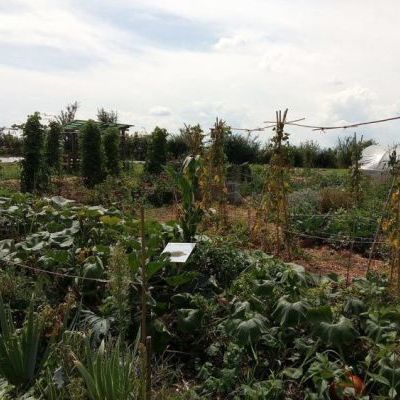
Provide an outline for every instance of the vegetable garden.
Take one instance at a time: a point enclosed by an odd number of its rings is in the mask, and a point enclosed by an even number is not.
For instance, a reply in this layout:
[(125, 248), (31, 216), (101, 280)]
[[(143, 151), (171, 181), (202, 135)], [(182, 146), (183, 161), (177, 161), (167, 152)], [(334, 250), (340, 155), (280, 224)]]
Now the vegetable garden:
[[(38, 113), (30, 118), (24, 128), (24, 158), (20, 178), (1, 181), (0, 197), (0, 392), (3, 399), (79, 399), (84, 400), (161, 399), (170, 400), (199, 399), (397, 399), (400, 392), (400, 361), (399, 172), (395, 157), (388, 176), (379, 180), (362, 175), (358, 164), (363, 142), (355, 136), (349, 143), (352, 166), (348, 169), (293, 168), (285, 129), (286, 113), (279, 113), (269, 148), (269, 164), (228, 165), (225, 143), (231, 132), (225, 121), (217, 120), (207, 138), (199, 126), (185, 126), (187, 149), (181, 160), (168, 161), (167, 132), (158, 127), (150, 137), (144, 166), (122, 159), (118, 133), (107, 119), (107, 126), (89, 121), (80, 132), (80, 172), (68, 171), (62, 160), (62, 124), (42, 127)], [(311, 252), (322, 249), (342, 258), (344, 268), (336, 274), (333, 268), (311, 268)], [(196, 247), (185, 264), (174, 263), (163, 249), (170, 242), (196, 242)], [(44, 151), (58, 142), (60, 153)], [(353, 266), (355, 258), (363, 260), (357, 269)]]

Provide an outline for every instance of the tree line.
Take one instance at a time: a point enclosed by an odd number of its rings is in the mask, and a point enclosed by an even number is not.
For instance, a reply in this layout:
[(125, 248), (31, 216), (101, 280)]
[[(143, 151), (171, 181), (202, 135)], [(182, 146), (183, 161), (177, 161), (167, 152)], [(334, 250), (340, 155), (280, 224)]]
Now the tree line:
[[(80, 173), (86, 186), (92, 187), (101, 182), (109, 175), (118, 176), (121, 171), (121, 163), (133, 160), (145, 162), (145, 172), (152, 174), (160, 173), (168, 161), (181, 161), (190, 153), (190, 149), (206, 147), (206, 136), (199, 124), (192, 126), (186, 125), (176, 134), (170, 134), (166, 129), (157, 127), (149, 134), (137, 133), (125, 136), (122, 144), (119, 130), (111, 125), (118, 123), (118, 114), (114, 111), (107, 111), (102, 108), (97, 112), (97, 121), (90, 120), (85, 123), (79, 134)], [(22, 138), (0, 130), (0, 154), (12, 156), (23, 156), (21, 178), (21, 190), (30, 192), (44, 190), (49, 184), (51, 175), (61, 175), (64, 169), (63, 154), (68, 151), (68, 138), (63, 128), (75, 119), (78, 103), (71, 104), (49, 123), (44, 125), (38, 112), (28, 117), (26, 123), (21, 126), (23, 133)], [(290, 165), (294, 167), (311, 168), (348, 168), (352, 163), (352, 136), (340, 139), (334, 147), (323, 148), (314, 141), (307, 141), (297, 145), (287, 144)], [(224, 137), (223, 147), (227, 162), (231, 164), (257, 163), (262, 164), (269, 163), (272, 152), (270, 142), (262, 145), (258, 139), (247, 135), (232, 133), (227, 127), (227, 133)], [(375, 143), (373, 140), (363, 141), (363, 148)], [(197, 144), (193, 143), (194, 140), (201, 141)]]
[[(23, 159), (21, 163), (21, 191), (26, 192), (41, 192), (47, 189), (52, 175), (61, 175), (63, 171), (62, 159), (63, 149), (63, 139), (64, 135), (63, 126), (59, 121), (54, 120), (46, 126), (42, 125), (40, 113), (36, 112), (29, 116), (23, 127), (23, 134), (22, 139), (23, 143), (22, 152)], [(120, 172), (120, 136), (118, 128), (110, 127), (102, 131), (99, 124), (92, 120), (88, 120), (80, 131), (80, 172), (86, 187), (92, 187), (104, 180), (107, 175), (117, 176)]]

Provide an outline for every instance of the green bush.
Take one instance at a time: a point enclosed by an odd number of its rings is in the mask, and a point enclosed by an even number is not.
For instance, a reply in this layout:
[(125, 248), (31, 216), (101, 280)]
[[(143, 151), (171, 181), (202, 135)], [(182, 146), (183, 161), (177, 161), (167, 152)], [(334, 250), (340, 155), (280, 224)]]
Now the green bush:
[(184, 136), (181, 134), (179, 135), (174, 135), (169, 138), (167, 142), (167, 147), (169, 156), (174, 160), (181, 160), (188, 155), (189, 149)]
[(147, 157), (145, 165), (145, 172), (152, 174), (157, 174), (161, 172), (166, 164), (167, 158), (167, 138), (168, 134), (166, 130), (158, 127), (156, 127), (152, 133), (148, 149)]
[(145, 161), (147, 156), (150, 139), (150, 135), (140, 135), (136, 131), (133, 136), (127, 136), (125, 140), (126, 152), (126, 157), (131, 160), (141, 161)]
[(44, 129), (40, 121), (41, 119), (39, 112), (35, 112), (33, 115), (29, 116), (23, 130), (24, 143), (23, 154), (24, 158), (21, 163), (22, 167), (21, 174), (21, 191), (28, 192), (42, 191), (48, 186), (48, 171), (44, 161)]
[(0, 155), (5, 156), (21, 156), (23, 153), (23, 138), (22, 138), (10, 133), (5, 133), (0, 127)]
[(88, 121), (82, 129), (81, 138), (81, 171), (84, 182), (85, 185), (90, 188), (103, 181), (105, 176), (103, 165), (103, 153), (100, 130), (97, 124), (93, 121)]
[(105, 168), (107, 173), (113, 176), (118, 176), (120, 172), (120, 134), (118, 128), (108, 128), (104, 133), (103, 141), (104, 145), (105, 163)]
[(136, 200), (140, 200), (148, 203), (156, 207), (160, 207), (164, 205), (172, 204), (174, 199), (174, 188), (175, 186), (173, 181), (169, 174), (165, 172), (162, 172), (158, 174), (144, 175), (139, 182), (136, 187), (132, 189), (132, 197)]
[(340, 190), (337, 188), (325, 188), (320, 191), (320, 196), (319, 203), (318, 207), (321, 213), (326, 213), (333, 210), (344, 209), (348, 209), (353, 205), (352, 200), (351, 193), (345, 190)]
[(61, 164), (61, 141), (62, 129), (60, 124), (52, 120), (49, 125), (49, 130), (47, 135), (46, 146), (46, 158), (47, 164), (53, 171), (60, 172)]
[(229, 134), (225, 135), (224, 146), (224, 151), (226, 155), (228, 162), (233, 164), (254, 163), (259, 162), (260, 158), (260, 146), (258, 141), (249, 137), (236, 134)]

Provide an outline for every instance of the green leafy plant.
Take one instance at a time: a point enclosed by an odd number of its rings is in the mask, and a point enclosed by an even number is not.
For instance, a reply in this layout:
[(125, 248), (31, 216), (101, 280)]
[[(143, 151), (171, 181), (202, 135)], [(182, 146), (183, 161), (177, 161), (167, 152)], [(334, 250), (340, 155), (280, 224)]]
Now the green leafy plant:
[(41, 353), (43, 327), (40, 319), (35, 316), (33, 310), (33, 303), (32, 301), (28, 312), (26, 324), (19, 330), (17, 330), (12, 320), (11, 314), (10, 310), (6, 308), (0, 296), (0, 324), (1, 328), (0, 343), (0, 374), (4, 377), (12, 384), (20, 387), (32, 384), (46, 356)]
[(98, 350), (92, 350), (87, 344), (86, 355), (86, 362), (79, 361), (76, 357), (75, 364), (78, 370), (85, 382), (88, 393), (91, 400), (133, 400), (138, 398), (139, 385), (136, 376), (135, 369), (137, 365), (136, 348), (133, 350), (123, 348), (119, 339), (113, 347), (107, 346), (103, 340)]
[(310, 307), (306, 301), (302, 300), (294, 302), (293, 303), (289, 301), (287, 296), (283, 296), (278, 302), (277, 306), (274, 313), (279, 319), (280, 325), (285, 326), (294, 326), (306, 321), (307, 317), (307, 313)]
[(204, 212), (201, 206), (197, 205), (195, 199), (198, 188), (198, 179), (202, 164), (200, 158), (187, 157), (184, 162), (181, 174), (177, 173), (171, 167), (168, 171), (173, 178), (181, 193), (182, 201), (180, 223), (183, 233), (183, 238), (185, 241), (189, 241), (193, 240), (196, 234), (198, 224), (200, 223)]
[(324, 321), (320, 323), (316, 330), (318, 335), (326, 344), (334, 347), (338, 349), (341, 353), (345, 347), (351, 346), (359, 335), (359, 334), (354, 327), (352, 321), (343, 316), (340, 316), (339, 320), (334, 323)]

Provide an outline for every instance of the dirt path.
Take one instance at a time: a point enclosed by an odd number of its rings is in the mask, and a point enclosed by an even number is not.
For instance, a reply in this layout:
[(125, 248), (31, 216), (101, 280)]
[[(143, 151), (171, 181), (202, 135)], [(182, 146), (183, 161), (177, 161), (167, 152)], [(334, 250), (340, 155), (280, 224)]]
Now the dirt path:
[[(293, 261), (304, 266), (308, 271), (323, 275), (330, 273), (334, 273), (345, 278), (346, 278), (348, 274), (350, 282), (354, 277), (364, 277), (367, 271), (368, 259), (359, 254), (351, 252), (347, 250), (335, 250), (328, 246), (324, 245), (322, 246), (307, 248), (302, 248), (302, 254)], [(371, 264), (371, 269), (375, 271), (386, 272), (386, 266), (383, 260), (373, 260)]]

